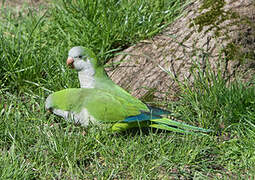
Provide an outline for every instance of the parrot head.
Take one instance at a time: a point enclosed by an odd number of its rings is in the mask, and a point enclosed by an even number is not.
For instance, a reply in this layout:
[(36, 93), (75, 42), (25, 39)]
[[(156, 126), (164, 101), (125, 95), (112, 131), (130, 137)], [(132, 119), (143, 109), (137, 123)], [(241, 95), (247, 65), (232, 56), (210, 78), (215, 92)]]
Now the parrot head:
[(97, 65), (97, 59), (92, 51), (81, 46), (75, 46), (69, 50), (68, 57), (66, 62), (69, 67), (73, 68), (79, 72), (87, 69), (95, 69)]
[(80, 83), (80, 87), (83, 88), (93, 88), (95, 87), (98, 80), (103, 78), (104, 80), (109, 79), (105, 71), (104, 70), (104, 66), (100, 64), (98, 60), (96, 55), (88, 48), (87, 48), (80, 46), (75, 46), (69, 50), (68, 57), (66, 62), (69, 67), (74, 69), (78, 72), (78, 76)]

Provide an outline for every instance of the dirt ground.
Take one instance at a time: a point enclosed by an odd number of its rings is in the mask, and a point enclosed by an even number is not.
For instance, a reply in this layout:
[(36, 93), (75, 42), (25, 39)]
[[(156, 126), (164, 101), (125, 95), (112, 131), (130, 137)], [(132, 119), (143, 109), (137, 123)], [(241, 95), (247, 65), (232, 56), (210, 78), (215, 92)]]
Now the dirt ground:
[(21, 8), (25, 6), (28, 7), (34, 7), (36, 8), (40, 6), (41, 5), (45, 5), (49, 2), (46, 0), (0, 0), (1, 4), (0, 2), (0, 7), (5, 6), (3, 7), (8, 7), (14, 8), (17, 10), (23, 9)]

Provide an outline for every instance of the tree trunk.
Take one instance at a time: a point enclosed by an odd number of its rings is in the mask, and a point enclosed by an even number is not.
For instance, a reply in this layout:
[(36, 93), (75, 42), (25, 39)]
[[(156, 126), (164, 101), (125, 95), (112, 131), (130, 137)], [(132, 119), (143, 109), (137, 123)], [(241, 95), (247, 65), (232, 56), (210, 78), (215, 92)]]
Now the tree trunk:
[(184, 10), (185, 14), (169, 26), (165, 31), (149, 40), (143, 41), (125, 50), (122, 54), (117, 56), (108, 63), (114, 66), (107, 69), (108, 75), (118, 84), (139, 98), (144, 97), (159, 97), (174, 99), (178, 86), (175, 80), (176, 78), (180, 81), (187, 80), (192, 83), (193, 79), (192, 71), (198, 64), (203, 72), (208, 66), (215, 72), (220, 61), (220, 68), (225, 78), (233, 79), (238, 72), (246, 72), (245, 79), (249, 78), (254, 72), (255, 62), (255, 0), (206, 0), (192, 2)]

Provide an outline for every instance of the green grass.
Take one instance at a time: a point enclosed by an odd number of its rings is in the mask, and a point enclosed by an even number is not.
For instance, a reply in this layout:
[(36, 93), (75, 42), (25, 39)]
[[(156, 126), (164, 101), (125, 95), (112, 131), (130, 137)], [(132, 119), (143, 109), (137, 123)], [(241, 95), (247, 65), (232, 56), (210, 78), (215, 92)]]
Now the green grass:
[(32, 11), (27, 11), (23, 14), (16, 14), (10, 10), (2, 10), (0, 20), (0, 155), (0, 179), (136, 179), (168, 179), (172, 178), (201, 179), (217, 179), (228, 178), (245, 179), (254, 177), (255, 155), (254, 151), (255, 127), (255, 100), (254, 81), (245, 84), (238, 81), (228, 84), (220, 75), (220, 71), (215, 75), (208, 69), (205, 76), (197, 69), (199, 73), (192, 88), (185, 83), (180, 83), (180, 102), (169, 102), (169, 108), (177, 119), (181, 119), (190, 124), (212, 129), (216, 132), (206, 137), (185, 135), (149, 129), (138, 129), (118, 134), (113, 134), (109, 131), (109, 127), (94, 127), (84, 128), (67, 122), (45, 111), (44, 106), (45, 98), (53, 91), (71, 87), (78, 87), (78, 81), (75, 73), (67, 69), (65, 65), (68, 49), (75, 45), (84, 45), (94, 50), (103, 63), (117, 51), (144, 38), (153, 36), (180, 14), (183, 1), (144, 0), (130, 1), (109, 0), (106, 6), (104, 1), (81, 0), (74, 4), (67, 1), (57, 1), (44, 13), (36, 13)]

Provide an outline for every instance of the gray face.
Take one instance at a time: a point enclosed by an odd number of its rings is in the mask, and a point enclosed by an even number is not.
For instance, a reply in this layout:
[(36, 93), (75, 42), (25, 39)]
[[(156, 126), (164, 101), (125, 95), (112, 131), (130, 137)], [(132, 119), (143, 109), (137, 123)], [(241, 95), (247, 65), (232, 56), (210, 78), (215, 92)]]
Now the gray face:
[(68, 54), (68, 57), (71, 57), (77, 59), (77, 58), (81, 59), (84, 55), (84, 49), (80, 46), (75, 46), (77, 47), (73, 47), (72, 50), (71, 48)]
[(86, 61), (87, 59), (86, 60), (84, 54), (84, 50), (81, 46), (78, 46), (74, 47), (69, 51), (68, 56), (68, 60), (69, 58), (73, 59), (73, 63), (72, 63), (74, 68), (78, 71), (80, 71), (84, 69), (87, 65)]
[(87, 58), (84, 50), (83, 47), (79, 46), (76, 46), (71, 49), (68, 54), (68, 59), (72, 59), (73, 63), (72, 64), (73, 68), (75, 68), (78, 72), (82, 72), (84, 74), (82, 75), (93, 76), (95, 72), (93, 66), (88, 58)]

